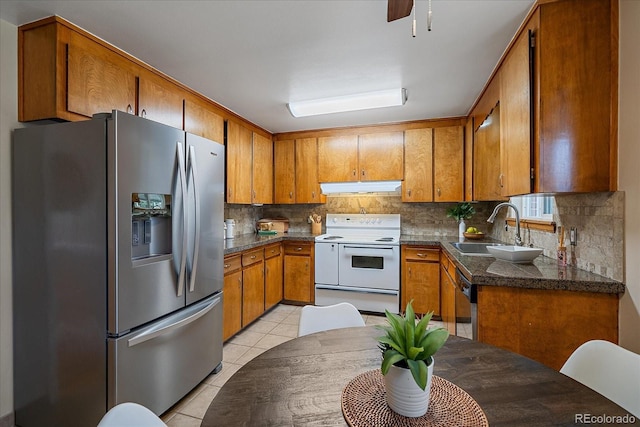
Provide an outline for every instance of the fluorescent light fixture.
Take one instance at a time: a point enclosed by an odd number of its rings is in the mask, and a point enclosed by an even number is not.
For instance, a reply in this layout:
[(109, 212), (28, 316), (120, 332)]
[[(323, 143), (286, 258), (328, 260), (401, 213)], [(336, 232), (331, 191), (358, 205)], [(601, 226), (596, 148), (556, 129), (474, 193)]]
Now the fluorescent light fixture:
[(343, 96), (287, 103), (287, 106), (293, 117), (302, 117), (334, 113), (404, 105), (407, 99), (406, 88), (379, 91)]
[(384, 192), (397, 192), (401, 186), (401, 181), (364, 181), (362, 182), (346, 182), (320, 183), (321, 190), (322, 194), (351, 193), (361, 193)]

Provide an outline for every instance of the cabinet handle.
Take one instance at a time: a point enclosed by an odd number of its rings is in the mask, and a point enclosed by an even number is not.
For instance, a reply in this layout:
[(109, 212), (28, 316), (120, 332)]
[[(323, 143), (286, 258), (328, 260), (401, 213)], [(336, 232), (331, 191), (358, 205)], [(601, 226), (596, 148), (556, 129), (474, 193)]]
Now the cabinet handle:
[(357, 173), (356, 169), (353, 169), (352, 173), (354, 177), (358, 174)]
[(365, 176), (365, 171), (363, 168), (362, 172), (362, 176)]
[(232, 195), (232, 189), (230, 186), (228, 189), (228, 196), (231, 197)]
[(437, 195), (440, 196), (441, 194), (441, 190), (439, 187), (437, 190)]
[(132, 114), (133, 112), (133, 110), (131, 104), (128, 104), (127, 107), (127, 112), (128, 114)]
[(502, 189), (504, 187), (503, 182), (503, 175), (502, 172), (499, 176), (499, 185)]
[(257, 256), (253, 255), (249, 258), (251, 259), (255, 259), (256, 257)]
[(411, 190), (410, 188), (407, 192), (408, 197), (411, 197)]
[(424, 257), (427, 256), (423, 253), (417, 253), (416, 255), (419, 257)]
[(142, 109), (140, 116), (144, 118), (146, 118), (146, 114), (147, 114), (145, 109)]
[(294, 250), (299, 251), (303, 250), (302, 249), (301, 247), (298, 247)]
[(291, 200), (293, 197), (293, 192), (289, 192), (289, 196)]
[(315, 199), (315, 191), (312, 191), (312, 199)]
[(256, 192), (255, 191), (251, 192), (253, 193), (253, 198), (255, 201), (256, 197)]
[(230, 264), (224, 264), (224, 268), (229, 268), (230, 266)]
[(410, 266), (408, 269), (408, 274), (411, 279), (412, 273), (411, 267)]

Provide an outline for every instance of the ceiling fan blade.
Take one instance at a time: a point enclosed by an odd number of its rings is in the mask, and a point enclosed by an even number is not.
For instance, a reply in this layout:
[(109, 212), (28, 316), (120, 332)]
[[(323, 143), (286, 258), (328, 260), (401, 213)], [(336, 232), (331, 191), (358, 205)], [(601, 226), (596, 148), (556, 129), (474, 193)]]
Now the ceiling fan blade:
[(389, 22), (409, 16), (413, 7), (413, 0), (388, 0), (387, 22)]

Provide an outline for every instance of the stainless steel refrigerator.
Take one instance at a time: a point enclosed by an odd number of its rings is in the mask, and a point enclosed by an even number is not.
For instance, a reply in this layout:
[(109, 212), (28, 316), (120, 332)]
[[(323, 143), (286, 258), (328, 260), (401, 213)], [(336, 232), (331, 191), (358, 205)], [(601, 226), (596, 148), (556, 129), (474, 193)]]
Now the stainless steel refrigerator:
[(140, 403), (158, 414), (163, 413), (211, 373), (221, 368), (222, 354), (223, 225), (224, 146), (172, 127), (117, 111), (80, 122), (33, 126), (13, 132), (13, 244), (14, 384), (15, 418), (17, 426), (95, 426), (107, 410), (119, 403), (130, 401)]

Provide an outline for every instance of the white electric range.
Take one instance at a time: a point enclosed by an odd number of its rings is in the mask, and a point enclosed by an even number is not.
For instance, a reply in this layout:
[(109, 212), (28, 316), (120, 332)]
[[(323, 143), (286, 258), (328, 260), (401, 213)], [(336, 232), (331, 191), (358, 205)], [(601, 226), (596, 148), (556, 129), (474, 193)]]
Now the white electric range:
[(315, 238), (315, 305), (328, 305), (346, 301), (352, 303), (359, 310), (382, 313), (386, 310), (395, 313), (399, 313), (400, 253), (399, 241), (401, 220), (399, 214), (326, 214), (326, 233)]

